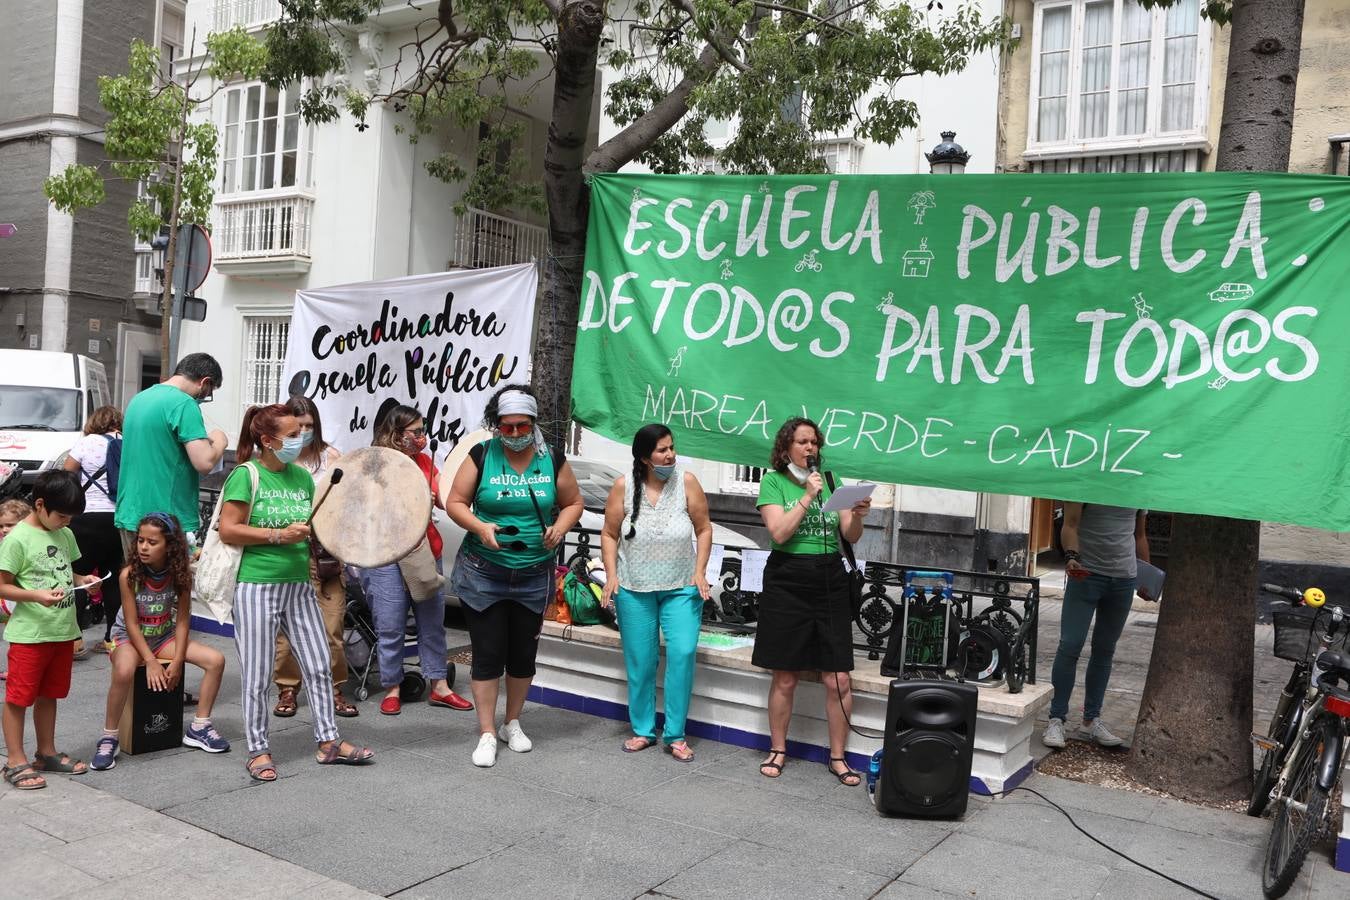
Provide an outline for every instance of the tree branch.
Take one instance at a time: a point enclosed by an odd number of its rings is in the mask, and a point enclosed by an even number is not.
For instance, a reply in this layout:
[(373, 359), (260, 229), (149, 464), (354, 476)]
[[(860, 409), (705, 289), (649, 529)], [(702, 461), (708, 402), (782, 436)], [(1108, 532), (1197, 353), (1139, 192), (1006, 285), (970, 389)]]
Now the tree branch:
[[(748, 67), (725, 46), (719, 36), (710, 32), (706, 33), (699, 29), (705, 39), (728, 64), (742, 73), (749, 71)], [(692, 0), (676, 0), (677, 4), (689, 14), (693, 24), (697, 27), (697, 14)]]
[(597, 147), (589, 156), (584, 167), (586, 172), (613, 172), (632, 160), (678, 122), (689, 110), (688, 100), (694, 89), (703, 82), (716, 70), (723, 56), (710, 44), (700, 54), (695, 69), (684, 77), (672, 90), (649, 110), (617, 134)]

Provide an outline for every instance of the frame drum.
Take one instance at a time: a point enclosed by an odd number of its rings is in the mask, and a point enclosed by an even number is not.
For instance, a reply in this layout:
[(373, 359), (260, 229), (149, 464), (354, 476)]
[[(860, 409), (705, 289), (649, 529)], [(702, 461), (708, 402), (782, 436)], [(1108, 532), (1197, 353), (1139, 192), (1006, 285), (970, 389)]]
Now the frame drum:
[(344, 472), (339, 483), (330, 487), (331, 468), (315, 486), (315, 503), (323, 502), (311, 521), (314, 536), (330, 554), (347, 564), (363, 568), (374, 568), (394, 563), (411, 553), (425, 537), (431, 516), (432, 498), (427, 480), (416, 463), (404, 453), (385, 447), (365, 447), (342, 456), (335, 466)]

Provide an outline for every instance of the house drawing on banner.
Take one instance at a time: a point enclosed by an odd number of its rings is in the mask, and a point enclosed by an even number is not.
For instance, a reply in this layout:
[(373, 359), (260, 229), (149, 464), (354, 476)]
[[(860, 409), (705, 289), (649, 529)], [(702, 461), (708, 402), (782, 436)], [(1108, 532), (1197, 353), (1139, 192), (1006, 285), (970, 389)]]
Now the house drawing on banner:
[(923, 238), (919, 248), (906, 251), (902, 258), (902, 276), (912, 278), (928, 278), (933, 257), (933, 253), (927, 249), (927, 239)]

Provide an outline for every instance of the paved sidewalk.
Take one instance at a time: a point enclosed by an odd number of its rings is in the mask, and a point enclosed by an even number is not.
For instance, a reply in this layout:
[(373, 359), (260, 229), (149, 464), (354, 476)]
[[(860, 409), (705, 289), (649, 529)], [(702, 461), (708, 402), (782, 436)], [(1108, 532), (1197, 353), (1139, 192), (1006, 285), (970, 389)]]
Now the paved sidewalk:
[[(860, 788), (841, 787), (818, 765), (791, 760), (779, 781), (757, 775), (758, 752), (696, 741), (697, 760), (684, 765), (656, 749), (629, 755), (619, 751), (626, 724), (531, 704), (523, 721), (537, 745), (531, 754), (501, 753), (496, 768), (473, 768), (474, 715), (410, 704), (399, 717), (380, 717), (372, 700), (361, 704), (361, 718), (340, 721), (345, 737), (377, 749), (378, 763), (365, 769), (315, 766), (305, 696), (295, 719), (273, 719), (273, 747), (282, 777), (276, 784), (256, 784), (245, 775), (236, 662), (226, 642), (208, 639), (227, 651), (231, 664), (215, 719), (238, 749), (216, 757), (186, 748), (147, 756), (122, 756), (114, 770), (54, 781), (46, 791), (21, 793), (0, 785), (0, 895), (38, 899), (68, 896), (357, 897), (364, 891), (396, 897), (608, 898), (667, 897), (1015, 898), (1182, 897), (1187, 893), (1107, 852), (1076, 832), (1062, 816), (1025, 792), (997, 801), (976, 798), (960, 823), (880, 819)], [(1082, 826), (1121, 850), (1223, 898), (1259, 897), (1259, 867), (1269, 821), (1036, 775), (1026, 783), (1070, 809)], [(58, 745), (87, 759), (97, 734), (106, 687), (108, 659), (99, 655), (76, 665), (73, 693), (58, 714)], [(1320, 850), (1308, 863), (1291, 897), (1344, 898), (1350, 885)]]

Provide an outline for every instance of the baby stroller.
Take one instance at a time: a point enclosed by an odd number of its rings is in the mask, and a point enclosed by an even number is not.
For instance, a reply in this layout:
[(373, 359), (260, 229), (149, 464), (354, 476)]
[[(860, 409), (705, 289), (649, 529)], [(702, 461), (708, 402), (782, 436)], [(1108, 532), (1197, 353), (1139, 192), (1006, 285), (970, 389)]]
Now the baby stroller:
[[(359, 702), (369, 698), (371, 676), (379, 681), (377, 646), (378, 640), (371, 612), (358, 573), (349, 566), (346, 580), (346, 605), (344, 617), (344, 650), (349, 669), (356, 682), (355, 697)], [(400, 686), (400, 697), (403, 702), (413, 702), (423, 699), (428, 683), (420, 671), (420, 661), (409, 662), (409, 657), (416, 658), (417, 652), (416, 632), (410, 617), (404, 640), (404, 676)], [(448, 663), (447, 679), (452, 688), (455, 680), (455, 664)]]

